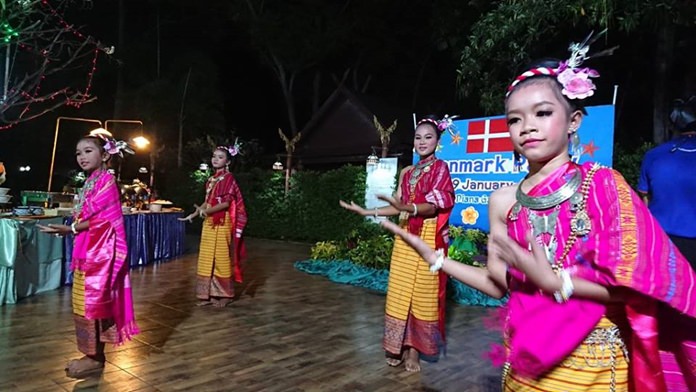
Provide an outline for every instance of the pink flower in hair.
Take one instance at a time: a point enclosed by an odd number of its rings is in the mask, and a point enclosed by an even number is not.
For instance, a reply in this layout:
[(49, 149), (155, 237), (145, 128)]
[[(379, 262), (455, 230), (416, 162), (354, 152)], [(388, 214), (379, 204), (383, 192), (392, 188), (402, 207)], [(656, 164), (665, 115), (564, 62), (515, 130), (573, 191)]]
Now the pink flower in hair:
[(231, 156), (235, 156), (239, 153), (238, 149), (236, 145), (232, 146), (231, 145), (228, 149), (228, 151)]
[(105, 144), (104, 146), (104, 150), (111, 155), (113, 155), (119, 153), (119, 149), (114, 139), (107, 139)]
[(569, 68), (562, 62), (559, 67), (557, 79), (562, 86), (563, 86), (562, 93), (571, 99), (583, 99), (592, 96), (596, 87), (590, 78), (594, 78), (599, 76), (598, 72), (592, 69), (588, 68), (577, 69)]

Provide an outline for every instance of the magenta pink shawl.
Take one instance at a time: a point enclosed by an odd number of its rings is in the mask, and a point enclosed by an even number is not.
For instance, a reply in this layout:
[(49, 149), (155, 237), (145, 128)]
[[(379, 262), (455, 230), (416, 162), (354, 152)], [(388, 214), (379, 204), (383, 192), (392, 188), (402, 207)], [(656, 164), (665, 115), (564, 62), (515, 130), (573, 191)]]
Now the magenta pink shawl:
[[(664, 391), (687, 390), (686, 385), (696, 389), (696, 383), (687, 367), (696, 364), (696, 328), (684, 333), (674, 334), (688, 324), (694, 325), (696, 314), (696, 275), (641, 201), (617, 171), (604, 168), (596, 172), (590, 188), (587, 208), (592, 224), (592, 231), (576, 242), (563, 264), (572, 274), (606, 286), (627, 288), (626, 312), (631, 331), (625, 331), (631, 357), (632, 386), (635, 390)], [(550, 295), (542, 295), (518, 270), (510, 269), (510, 295), (507, 331), (511, 346), (510, 362), (516, 371), (532, 376), (538, 376), (554, 367), (580, 344), (606, 312), (605, 304), (575, 297), (560, 305)], [(560, 168), (528, 193), (535, 197), (555, 191), (577, 170), (581, 170), (584, 178), (591, 167), (591, 162), (580, 166), (570, 163)], [(561, 204), (556, 232), (558, 241), (557, 258), (561, 253), (569, 234), (571, 213), (569, 203)], [(517, 219), (508, 221), (509, 235), (526, 248), (525, 234), (529, 232), (528, 211), (523, 208)]]
[(77, 221), (89, 221), (89, 229), (75, 235), (72, 263), (72, 270), (78, 269), (85, 272), (85, 318), (90, 319), (114, 319), (118, 334), (118, 345), (139, 332), (135, 320), (128, 270), (130, 266), (126, 262), (127, 246), (119, 193), (114, 177), (106, 171), (99, 170), (92, 173), (86, 182), (86, 185), (81, 196), (81, 207), (75, 211)]

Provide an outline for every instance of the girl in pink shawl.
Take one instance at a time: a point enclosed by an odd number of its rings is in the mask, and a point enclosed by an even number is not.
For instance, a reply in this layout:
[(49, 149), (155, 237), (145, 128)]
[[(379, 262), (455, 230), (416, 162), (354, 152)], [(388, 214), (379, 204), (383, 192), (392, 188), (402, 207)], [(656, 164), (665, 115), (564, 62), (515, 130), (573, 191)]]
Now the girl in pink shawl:
[(696, 391), (694, 368), (696, 361), (696, 275), (638, 197), (616, 171), (591, 164), (577, 165), (570, 160), (569, 145), (579, 144), (576, 138), (584, 113), (577, 100), (591, 95), (595, 87), (590, 78), (599, 76), (594, 70), (579, 67), (587, 53), (587, 46), (573, 45), (571, 58), (566, 62), (544, 62), (532, 66), (511, 84), (506, 101), (506, 114), (514, 150), (528, 160), (529, 174), (518, 184), (495, 191), (490, 198), (490, 237), (487, 269), (472, 267), (447, 259), (414, 236), (389, 222), (382, 223), (413, 246), (435, 270), (441, 269), (461, 281), (494, 297), (510, 296), (505, 316), (504, 335), (505, 347), (499, 351), (504, 363), (503, 391)]
[(72, 299), (78, 349), (86, 356), (69, 361), (65, 369), (68, 377), (81, 378), (93, 372), (103, 369), (106, 358), (104, 353), (105, 343), (121, 344), (139, 332), (135, 320), (128, 271), (129, 267), (126, 261), (127, 249), (119, 191), (114, 178), (106, 169), (111, 154), (128, 151), (126, 144), (101, 135), (84, 137), (77, 143), (76, 154), (77, 162), (88, 177), (79, 195), (79, 200), (74, 212), (72, 226), (58, 225), (39, 226), (43, 232), (59, 235), (73, 234), (75, 238), (72, 259), (73, 280)]

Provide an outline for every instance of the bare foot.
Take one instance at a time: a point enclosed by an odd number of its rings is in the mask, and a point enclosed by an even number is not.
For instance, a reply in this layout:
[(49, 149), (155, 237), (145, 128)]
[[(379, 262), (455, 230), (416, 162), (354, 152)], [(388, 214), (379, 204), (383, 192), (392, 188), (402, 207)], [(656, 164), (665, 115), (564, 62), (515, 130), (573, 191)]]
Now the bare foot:
[(417, 372), (421, 371), (419, 356), (419, 352), (414, 348), (409, 348), (405, 355), (405, 370), (408, 372)]
[(403, 355), (401, 358), (397, 358), (387, 357), (386, 359), (386, 363), (391, 367), (397, 367), (401, 365), (404, 361)]
[(69, 361), (66, 366), (66, 376), (73, 378), (84, 378), (89, 375), (96, 372), (101, 371), (104, 367), (104, 361), (91, 358), (89, 356), (85, 356), (81, 358)]
[(213, 306), (219, 308), (223, 308), (227, 306), (231, 301), (232, 303), (232, 299), (228, 298), (221, 298), (219, 299), (214, 299), (213, 302)]

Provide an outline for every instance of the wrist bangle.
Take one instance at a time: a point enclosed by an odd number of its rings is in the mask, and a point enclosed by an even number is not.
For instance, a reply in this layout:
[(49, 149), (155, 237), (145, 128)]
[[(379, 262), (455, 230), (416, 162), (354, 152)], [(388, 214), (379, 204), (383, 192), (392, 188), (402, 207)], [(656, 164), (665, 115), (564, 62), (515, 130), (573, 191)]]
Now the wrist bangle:
[(431, 265), (430, 269), (431, 273), (436, 274), (442, 267), (444, 263), (444, 253), (443, 249), (439, 249), (435, 251), (437, 257), (434, 263), (434, 264)]
[(411, 214), (413, 217), (417, 216), (418, 212), (417, 204), (413, 203), (412, 204), (412, 205), (414, 209), (413, 213)]
[(574, 287), (572, 280), (569, 273), (565, 269), (561, 269), (558, 274), (562, 282), (560, 290), (553, 293), (555, 300), (559, 303), (566, 303), (573, 293)]
[(379, 217), (378, 210), (377, 208), (374, 208), (374, 217), (377, 218)]
[(78, 232), (76, 228), (76, 222), (73, 222), (70, 226), (70, 228), (73, 234), (78, 234)]

